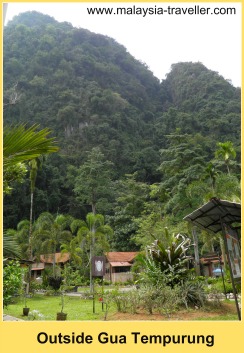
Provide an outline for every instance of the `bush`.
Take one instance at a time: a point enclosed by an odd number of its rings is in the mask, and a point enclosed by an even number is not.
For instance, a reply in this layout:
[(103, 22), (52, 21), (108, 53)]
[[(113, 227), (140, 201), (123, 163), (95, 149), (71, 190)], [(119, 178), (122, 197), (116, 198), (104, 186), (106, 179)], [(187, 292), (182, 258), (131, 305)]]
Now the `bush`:
[[(211, 291), (215, 290), (221, 293), (224, 293), (224, 287), (223, 283), (222, 278), (215, 278), (209, 277), (207, 280), (208, 286), (206, 289), (207, 292), (211, 292)], [(226, 293), (232, 293), (233, 291), (232, 285), (230, 281), (225, 277), (224, 280)]]
[(180, 296), (180, 289), (181, 288), (177, 287), (172, 288), (168, 286), (163, 286), (160, 291), (160, 295), (157, 299), (157, 303), (158, 309), (161, 314), (164, 314), (170, 317), (170, 315), (178, 309), (178, 305), (181, 303)]
[(143, 308), (149, 312), (149, 314), (152, 314), (153, 313), (153, 309), (158, 307), (157, 299), (160, 297), (161, 293), (161, 288), (158, 286), (154, 286), (150, 284), (142, 286), (141, 286), (139, 290), (140, 300), (140, 302)]
[(126, 297), (128, 302), (128, 308), (132, 314), (135, 314), (137, 311), (138, 306), (139, 308), (140, 302), (140, 295), (138, 291), (138, 290), (133, 289), (128, 292)]
[(118, 312), (126, 312), (127, 310), (128, 304), (127, 293), (120, 293), (118, 289), (119, 288), (117, 288), (113, 290), (108, 292), (105, 292), (104, 297), (104, 302), (106, 302), (108, 307), (113, 303), (115, 304)]
[(43, 284), (39, 283), (38, 283), (34, 280), (33, 279), (30, 283), (30, 292), (32, 293), (36, 293), (34, 292), (42, 289), (43, 289)]
[(19, 295), (21, 289), (22, 283), (22, 271), (20, 267), (20, 265), (18, 261), (10, 261), (3, 269), (3, 307), (7, 307), (11, 302), (13, 296), (18, 295)]
[(179, 291), (181, 299), (187, 309), (189, 305), (193, 305), (199, 307), (203, 306), (206, 300), (206, 295), (204, 289), (204, 284), (201, 280), (201, 282), (197, 281), (190, 281), (188, 280), (179, 286)]
[(142, 308), (152, 314), (154, 310), (158, 311), (159, 313), (167, 315), (169, 317), (172, 312), (176, 311), (180, 302), (179, 287), (175, 286), (173, 289), (172, 287), (164, 284), (161, 284), (157, 286), (147, 285), (141, 286), (138, 291), (139, 295), (139, 304), (137, 301), (137, 305), (141, 305)]
[(48, 282), (49, 286), (53, 288), (55, 290), (59, 290), (62, 282), (62, 277), (49, 276), (48, 278)]

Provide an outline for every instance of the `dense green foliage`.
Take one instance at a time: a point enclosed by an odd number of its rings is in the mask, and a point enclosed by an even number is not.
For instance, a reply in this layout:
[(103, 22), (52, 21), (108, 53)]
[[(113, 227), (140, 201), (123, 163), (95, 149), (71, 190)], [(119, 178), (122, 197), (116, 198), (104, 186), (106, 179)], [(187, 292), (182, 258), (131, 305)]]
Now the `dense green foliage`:
[[(53, 249), (60, 250), (62, 245), (67, 249), (73, 247), (74, 255), (78, 248), (69, 239), (76, 239), (78, 244), (77, 232), (69, 228), (61, 229), (70, 234), (63, 245), (61, 240), (56, 241), (56, 216), (61, 214), (84, 222), (89, 211), (98, 212), (105, 217), (105, 223), (111, 226), (114, 232), (109, 238), (110, 250), (131, 251), (143, 248), (155, 239), (163, 240), (163, 231), (167, 225), (174, 233), (192, 234), (182, 221), (183, 217), (213, 196), (234, 201), (240, 201), (240, 89), (233, 86), (216, 72), (210, 71), (201, 63), (178, 63), (173, 65), (165, 80), (160, 82), (145, 66), (130, 55), (125, 48), (112, 39), (83, 29), (73, 28), (69, 23), (59, 23), (52, 18), (35, 12), (28, 12), (15, 17), (4, 29), (4, 128), (14, 124), (39, 124), (41, 128), (49, 128), (57, 140), (60, 150), (44, 160), (36, 175), (33, 208), (33, 225), (45, 211), (52, 215), (51, 222)], [(30, 218), (30, 180), (18, 171), (20, 177), (13, 186), (13, 192), (4, 198), (4, 227), (16, 230), (17, 237), (24, 255), (29, 234), (20, 222)], [(46, 243), (40, 236), (37, 241)]]
[(8, 306), (9, 303), (11, 303), (12, 297), (15, 295), (19, 295), (22, 284), (22, 278), (21, 274), (22, 274), (21, 268), (19, 262), (15, 261), (10, 261), (4, 266), (3, 273), (3, 305), (4, 307)]
[(142, 262), (144, 268), (144, 272), (141, 275), (140, 281), (144, 283), (149, 282), (155, 287), (159, 286), (163, 283), (173, 288), (176, 284), (181, 283), (187, 277), (188, 271), (187, 264), (190, 260), (190, 256), (187, 256), (187, 252), (191, 244), (190, 239), (178, 234), (177, 236), (173, 236), (168, 241), (166, 246), (163, 242), (159, 240), (155, 240), (152, 244), (147, 246), (146, 251), (146, 256), (138, 255), (137, 260)]

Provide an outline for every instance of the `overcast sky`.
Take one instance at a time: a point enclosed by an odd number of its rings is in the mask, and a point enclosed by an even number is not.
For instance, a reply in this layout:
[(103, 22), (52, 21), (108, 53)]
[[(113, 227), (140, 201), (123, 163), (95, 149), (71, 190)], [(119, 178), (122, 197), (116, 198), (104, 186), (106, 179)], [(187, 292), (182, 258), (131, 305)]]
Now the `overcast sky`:
[[(58, 22), (67, 21), (76, 27), (88, 29), (93, 32), (100, 33), (112, 37), (119, 43), (125, 46), (130, 53), (137, 59), (145, 63), (158, 79), (164, 79), (172, 64), (186, 61), (201, 62), (209, 69), (216, 71), (226, 79), (231, 80), (234, 86), (241, 86), (241, 3), (179, 3), (175, 2), (167, 3), (132, 3), (108, 3), (104, 2), (96, 3), (35, 3), (20, 3), (8, 3), (7, 14), (5, 24), (15, 16), (22, 12), (35, 10), (54, 17)], [(88, 15), (86, 7), (132, 7), (133, 5), (137, 7), (166, 8), (170, 5), (171, 7), (193, 7), (197, 4), (201, 7), (211, 7), (211, 13), (214, 7), (235, 7), (236, 15), (170, 15), (166, 13), (162, 15), (123, 15)]]

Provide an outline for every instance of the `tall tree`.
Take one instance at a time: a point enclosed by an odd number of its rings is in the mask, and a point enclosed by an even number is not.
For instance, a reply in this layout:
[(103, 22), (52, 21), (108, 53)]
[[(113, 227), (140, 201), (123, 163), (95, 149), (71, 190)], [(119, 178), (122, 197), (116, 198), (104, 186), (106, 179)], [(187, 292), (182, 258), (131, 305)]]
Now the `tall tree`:
[(30, 170), (30, 189), (31, 195), (30, 210), (30, 214), (29, 233), (29, 257), (32, 261), (33, 254), (32, 253), (32, 233), (33, 213), (33, 207), (34, 193), (36, 180), (38, 168), (40, 167), (41, 163), (41, 158), (39, 157), (35, 157), (37, 158), (33, 159), (29, 162)]
[(226, 166), (228, 174), (230, 174), (230, 162), (232, 158), (235, 159), (236, 157), (236, 152), (232, 142), (231, 141), (227, 141), (225, 142), (221, 142), (217, 143), (218, 148), (215, 153), (215, 156), (220, 158), (223, 159), (224, 162)]
[(117, 196), (113, 215), (107, 217), (109, 223), (114, 230), (114, 235), (112, 245), (114, 250), (121, 251), (128, 251), (137, 250), (138, 248), (132, 238), (138, 228), (138, 223), (134, 220), (139, 217), (143, 211), (145, 203), (149, 196), (149, 186), (145, 183), (137, 181), (137, 174), (136, 172), (132, 174), (126, 174), (124, 178), (118, 181), (115, 185), (115, 193)]
[(78, 175), (75, 180), (75, 186), (74, 190), (79, 200), (87, 205), (91, 206), (92, 213), (96, 214), (98, 207), (98, 211), (102, 210), (106, 210), (108, 206), (108, 198), (111, 194), (111, 189), (112, 163), (106, 160), (99, 147), (95, 147), (88, 153), (87, 160), (80, 167), (78, 171)]

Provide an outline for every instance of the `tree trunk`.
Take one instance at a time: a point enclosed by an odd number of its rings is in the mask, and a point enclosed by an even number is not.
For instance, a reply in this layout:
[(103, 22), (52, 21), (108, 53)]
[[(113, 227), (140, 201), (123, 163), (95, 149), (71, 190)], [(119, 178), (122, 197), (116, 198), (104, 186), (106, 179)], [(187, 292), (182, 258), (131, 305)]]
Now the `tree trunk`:
[[(94, 288), (93, 287), (92, 270), (92, 258), (94, 254), (95, 238), (95, 226), (93, 223), (91, 231), (92, 235), (91, 243), (90, 248), (90, 292), (92, 293)], [(95, 216), (96, 212), (96, 207), (95, 203), (92, 203), (92, 212)]]
[(90, 246), (90, 293), (94, 292), (93, 291), (93, 287), (92, 274), (92, 255), (93, 257), (92, 250), (92, 243)]
[(33, 215), (33, 198), (34, 194), (35, 193), (31, 192), (31, 196), (30, 211), (30, 217), (29, 234), (29, 248), (28, 250), (29, 254), (29, 258), (31, 261), (33, 257), (32, 250), (32, 231)]

